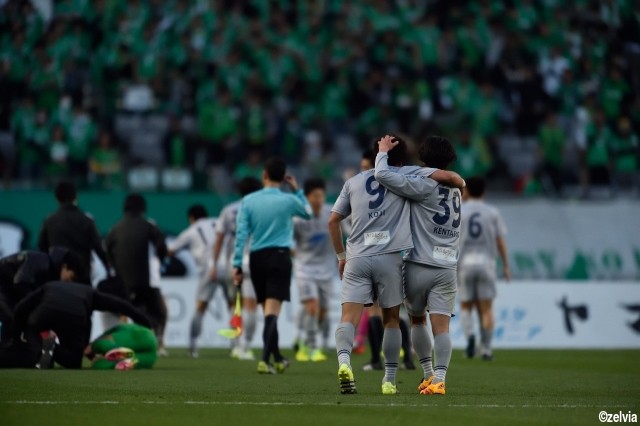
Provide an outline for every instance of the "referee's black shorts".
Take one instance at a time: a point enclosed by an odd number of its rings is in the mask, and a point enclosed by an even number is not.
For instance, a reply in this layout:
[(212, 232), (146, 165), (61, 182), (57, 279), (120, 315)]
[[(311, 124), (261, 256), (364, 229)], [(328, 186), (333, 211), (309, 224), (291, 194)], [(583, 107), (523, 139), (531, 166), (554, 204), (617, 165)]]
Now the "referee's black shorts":
[(272, 298), (281, 301), (290, 301), (290, 288), (292, 268), (291, 253), (290, 249), (285, 247), (276, 247), (258, 250), (250, 253), (250, 260), (249, 264), (251, 279), (255, 290), (258, 303), (262, 303), (268, 298)]

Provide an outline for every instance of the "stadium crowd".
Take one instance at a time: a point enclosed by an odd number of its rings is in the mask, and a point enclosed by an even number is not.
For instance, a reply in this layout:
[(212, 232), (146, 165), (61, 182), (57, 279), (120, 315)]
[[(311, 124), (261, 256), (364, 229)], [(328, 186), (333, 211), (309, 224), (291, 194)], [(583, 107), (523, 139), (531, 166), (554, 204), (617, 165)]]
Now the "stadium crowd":
[(7, 181), (50, 183), (69, 176), (81, 185), (99, 188), (119, 188), (131, 183), (126, 174), (140, 166), (185, 170), (194, 175), (187, 185), (202, 189), (211, 184), (211, 176), (260, 177), (262, 159), (276, 153), (304, 172), (340, 183), (342, 169), (356, 165), (361, 151), (377, 135), (392, 131), (418, 138), (437, 131), (454, 141), (459, 158), (454, 167), (463, 177), (483, 175), (511, 190), (561, 194), (567, 182), (585, 191), (590, 184), (616, 188), (638, 188), (640, 153), (640, 18), (632, 0), (520, 0), (422, 1), (418, 0), (326, 1), (100, 0), (21, 1), (7, 0), (0, 2), (0, 170)]

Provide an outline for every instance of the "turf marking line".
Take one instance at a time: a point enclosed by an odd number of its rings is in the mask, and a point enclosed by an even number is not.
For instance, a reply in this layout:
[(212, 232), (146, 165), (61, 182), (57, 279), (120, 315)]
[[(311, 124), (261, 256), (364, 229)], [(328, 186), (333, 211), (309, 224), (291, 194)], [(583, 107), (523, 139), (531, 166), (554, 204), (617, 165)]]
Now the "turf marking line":
[(562, 408), (566, 409), (585, 408), (627, 408), (630, 406), (618, 405), (565, 404), (524, 404), (520, 405), (514, 404), (418, 404), (386, 403), (382, 404), (368, 403), (320, 402), (313, 403), (291, 402), (270, 402), (216, 401), (179, 401), (175, 402), (167, 401), (138, 401), (132, 402), (112, 401), (108, 400), (104, 401), (54, 401), (18, 400), (16, 401), (0, 401), (0, 404), (13, 405), (122, 405), (138, 404), (157, 405), (199, 405), (222, 406), (336, 406), (359, 407), (423, 407), (427, 406), (459, 408), (493, 408), (498, 409), (521, 408)]

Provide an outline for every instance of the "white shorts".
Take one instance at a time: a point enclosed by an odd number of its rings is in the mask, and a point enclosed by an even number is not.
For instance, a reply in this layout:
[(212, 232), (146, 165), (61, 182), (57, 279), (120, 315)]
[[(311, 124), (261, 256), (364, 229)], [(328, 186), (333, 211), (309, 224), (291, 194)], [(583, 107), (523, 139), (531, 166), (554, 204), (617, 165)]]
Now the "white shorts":
[(402, 269), (403, 261), (400, 252), (349, 259), (346, 263), (343, 276), (342, 291), (342, 303), (356, 303), (370, 306), (377, 300), (381, 308), (391, 308), (402, 304), (403, 299), (402, 278)]
[(297, 274), (296, 273), (295, 280), (301, 302), (314, 299), (318, 300), (321, 308), (325, 308), (328, 307), (332, 296), (332, 291), (333, 279), (317, 279)]
[[(213, 297), (215, 293), (216, 288), (218, 284), (210, 280), (210, 274), (211, 270), (209, 268), (200, 271), (198, 281), (198, 286), (196, 296), (196, 301), (201, 302), (208, 303)], [(226, 291), (224, 295), (228, 297)]]
[(474, 268), (472, 269), (459, 270), (458, 274), (459, 280), (459, 298), (461, 302), (470, 302), (480, 300), (491, 300), (495, 299), (497, 292), (495, 273), (487, 268)]
[(456, 269), (441, 268), (410, 262), (406, 262), (404, 266), (405, 307), (410, 315), (418, 317), (424, 315), (426, 310), (431, 314), (439, 314), (451, 316), (455, 306), (455, 301), (457, 289)]

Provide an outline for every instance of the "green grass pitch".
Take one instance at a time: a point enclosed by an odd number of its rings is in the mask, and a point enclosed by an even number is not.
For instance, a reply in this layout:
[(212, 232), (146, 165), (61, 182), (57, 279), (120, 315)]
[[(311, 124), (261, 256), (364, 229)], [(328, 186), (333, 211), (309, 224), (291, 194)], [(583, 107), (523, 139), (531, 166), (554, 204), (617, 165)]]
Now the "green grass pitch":
[(160, 359), (154, 370), (125, 372), (111, 371), (26, 370), (0, 371), (0, 424), (4, 426), (17, 425), (98, 425), (192, 425), (197, 424), (238, 426), (297, 425), (350, 425), (471, 424), (475, 426), (503, 424), (599, 424), (598, 413), (602, 411), (640, 414), (640, 351), (541, 351), (497, 351), (494, 362), (464, 359), (460, 350), (454, 352), (448, 375), (446, 396), (423, 396), (417, 394), (416, 388), (420, 375), (419, 371), (400, 371), (398, 376), (399, 396), (380, 395), (381, 372), (365, 372), (358, 370), (366, 361), (366, 356), (354, 356), (353, 361), (359, 394), (339, 396), (336, 374), (337, 366), (334, 353), (325, 363), (294, 363), (285, 374), (274, 376), (257, 375), (254, 362), (230, 360), (224, 350), (204, 350), (196, 361), (188, 358), (184, 350), (173, 349), (169, 358)]

